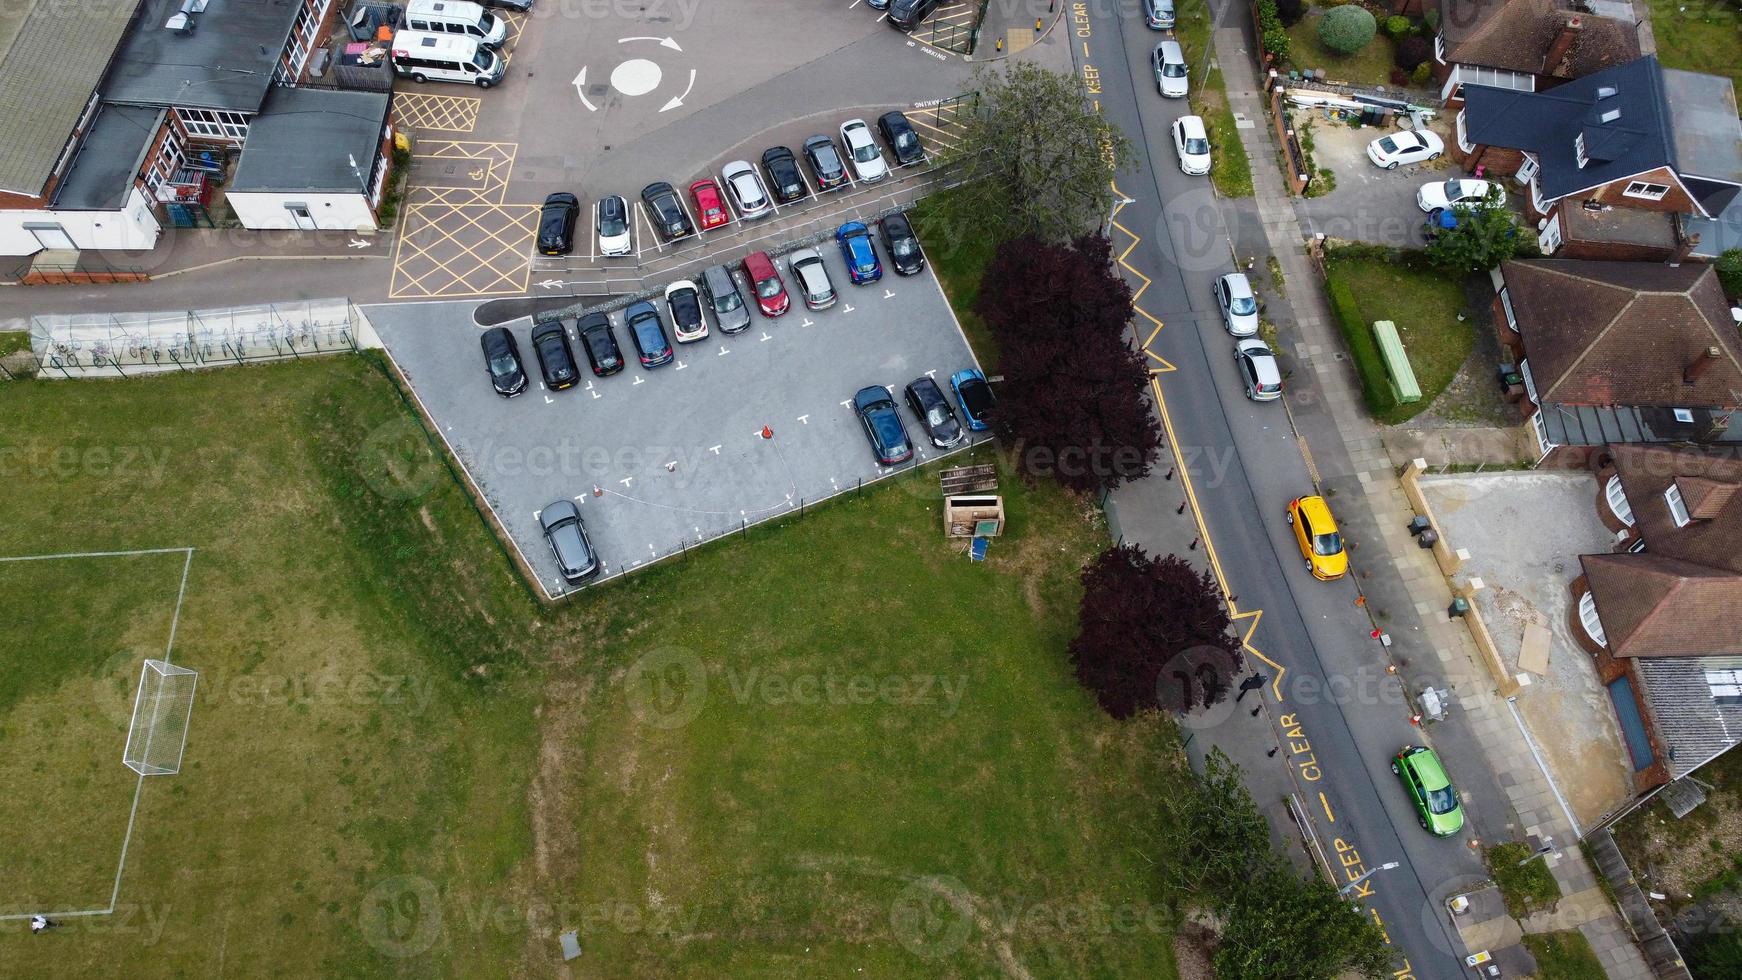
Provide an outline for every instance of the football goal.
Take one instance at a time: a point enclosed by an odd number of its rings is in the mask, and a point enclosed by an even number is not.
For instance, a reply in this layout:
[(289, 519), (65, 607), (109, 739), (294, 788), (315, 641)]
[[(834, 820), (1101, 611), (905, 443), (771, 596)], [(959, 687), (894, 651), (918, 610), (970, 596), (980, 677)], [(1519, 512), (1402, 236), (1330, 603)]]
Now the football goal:
[(180, 768), (198, 675), (195, 671), (160, 660), (148, 659), (143, 665), (124, 754), (124, 763), (142, 776), (176, 774)]

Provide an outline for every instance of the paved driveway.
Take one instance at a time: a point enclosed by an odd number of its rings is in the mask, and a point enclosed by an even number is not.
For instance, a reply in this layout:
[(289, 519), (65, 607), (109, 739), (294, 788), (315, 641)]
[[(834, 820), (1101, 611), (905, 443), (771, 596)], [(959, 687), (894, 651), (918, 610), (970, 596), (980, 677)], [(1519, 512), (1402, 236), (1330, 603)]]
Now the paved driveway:
[[(1315, 163), (1334, 171), (1337, 185), (1330, 193), (1318, 198), (1296, 198), (1296, 211), (1309, 231), (1324, 233), (1327, 237), (1375, 243), (1399, 247), (1421, 247), (1424, 243), (1422, 228), (1425, 217), (1414, 202), (1417, 189), (1426, 182), (1463, 174), (1448, 154), (1436, 162), (1400, 167), (1392, 172), (1376, 168), (1366, 156), (1366, 145), (1393, 129), (1370, 126), (1354, 129), (1341, 122), (1326, 119), (1322, 110), (1310, 113), (1302, 109), (1295, 111), (1299, 126), (1311, 115)], [(1450, 144), (1447, 134), (1440, 135)]]

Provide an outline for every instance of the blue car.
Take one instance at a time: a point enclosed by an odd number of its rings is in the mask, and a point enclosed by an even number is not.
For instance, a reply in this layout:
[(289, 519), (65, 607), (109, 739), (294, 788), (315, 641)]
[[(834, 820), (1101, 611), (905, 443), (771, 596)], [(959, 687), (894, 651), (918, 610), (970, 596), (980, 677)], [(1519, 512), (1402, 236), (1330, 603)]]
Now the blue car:
[(859, 222), (847, 222), (837, 230), (836, 239), (848, 268), (851, 281), (856, 285), (864, 285), (881, 280), (882, 270), (867, 226)]
[(905, 462), (913, 457), (914, 452), (890, 392), (882, 386), (870, 386), (857, 391), (853, 400), (855, 413), (861, 422), (877, 462), (883, 466), (890, 466)]
[(950, 383), (962, 408), (969, 430), (982, 431), (987, 430), (989, 413), (995, 404), (995, 397), (983, 373), (979, 369), (970, 368), (951, 375)]
[(625, 311), (625, 317), (631, 337), (638, 352), (640, 364), (649, 369), (663, 365), (673, 360), (673, 350), (657, 308), (653, 303), (643, 300), (630, 305)]

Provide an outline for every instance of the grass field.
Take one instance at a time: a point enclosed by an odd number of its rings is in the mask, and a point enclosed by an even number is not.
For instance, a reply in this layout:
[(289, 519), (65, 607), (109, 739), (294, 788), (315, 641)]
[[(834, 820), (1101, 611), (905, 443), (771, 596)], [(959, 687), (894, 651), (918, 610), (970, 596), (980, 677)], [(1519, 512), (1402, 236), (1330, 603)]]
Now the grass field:
[[(1475, 343), (1472, 323), (1457, 320), (1466, 301), (1460, 284), (1425, 266), (1419, 254), (1393, 256), (1359, 248), (1334, 250), (1328, 262), (1327, 286), (1331, 292), (1333, 310), (1338, 309), (1337, 292), (1343, 289), (1355, 307), (1348, 317), (1339, 316), (1339, 323), (1361, 377), (1368, 407), (1378, 421), (1389, 425), (1406, 421), (1427, 408), (1454, 378)], [(1422, 394), (1419, 402), (1397, 403), (1372, 334), (1371, 323), (1390, 319), (1396, 326)]]
[[(1288, 61), (1294, 68), (1326, 71), (1330, 80), (1368, 87), (1384, 86), (1391, 87), (1390, 74), (1394, 66), (1394, 42), (1381, 31), (1371, 42), (1355, 53), (1346, 55), (1334, 51), (1323, 45), (1318, 32), (1322, 17), (1310, 15), (1288, 29), (1289, 41)], [(1337, 5), (1329, 4), (1324, 9)]]
[(1607, 975), (1602, 963), (1583, 934), (1575, 929), (1560, 932), (1524, 935), (1522, 940), (1537, 961), (1537, 980), (1603, 980)]
[[(19, 929), (0, 932), (0, 960), (21, 975), (547, 975), (558, 969), (557, 931), (577, 929), (585, 952), (575, 976), (882, 975), (1076, 974), (1174, 976), (1170, 922), (1154, 868), (1154, 802), (1172, 783), (1161, 722), (1110, 723), (1075, 685), (1064, 659), (1080, 562), (1106, 542), (1095, 511), (1051, 489), (1004, 483), (1011, 532), (975, 565), (943, 543), (932, 474), (910, 477), (549, 608), (534, 603), (457, 483), (430, 458), (399, 394), (372, 358), (352, 357), (122, 382), (0, 384), (0, 410), (10, 421), (0, 554), (192, 545), (195, 549), (174, 659), (202, 672), (182, 774), (146, 780), (116, 917), (70, 923), (46, 941)], [(152, 577), (75, 569), (41, 581), (0, 580), (13, 596), (91, 596), (86, 628), (152, 648), (161, 588)], [(27, 628), (24, 642), (42, 669), (0, 688), (0, 731), (16, 739), (26, 705), (108, 684), (76, 652), (98, 641), (68, 628), (49, 646)], [(113, 725), (98, 738), (55, 750), (68, 774), (110, 767), (130, 786)], [(119, 473), (122, 449), (154, 463)]]
[(1731, 3), (1686, 4), (1678, 0), (1646, 0), (1651, 16), (1651, 25), (1657, 44), (1657, 55), (1666, 67), (1727, 76), (1737, 82), (1742, 82), (1742, 13)]

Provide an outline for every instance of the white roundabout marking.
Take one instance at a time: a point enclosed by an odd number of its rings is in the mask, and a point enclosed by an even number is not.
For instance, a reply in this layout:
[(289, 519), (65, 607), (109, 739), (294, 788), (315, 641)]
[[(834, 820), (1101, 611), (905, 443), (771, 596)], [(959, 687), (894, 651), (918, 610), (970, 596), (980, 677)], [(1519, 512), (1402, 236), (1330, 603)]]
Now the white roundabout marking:
[(639, 96), (654, 90), (659, 84), (662, 77), (662, 71), (656, 63), (645, 59), (630, 59), (617, 66), (611, 73), (611, 85), (627, 96)]

